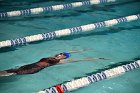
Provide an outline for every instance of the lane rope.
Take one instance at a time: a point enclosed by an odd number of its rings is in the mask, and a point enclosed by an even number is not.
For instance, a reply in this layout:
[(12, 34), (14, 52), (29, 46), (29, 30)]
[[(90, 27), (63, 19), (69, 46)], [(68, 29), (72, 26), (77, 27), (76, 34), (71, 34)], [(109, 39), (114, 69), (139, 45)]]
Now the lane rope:
[(96, 82), (99, 81), (110, 78), (118, 76), (123, 74), (129, 71), (131, 71), (135, 69), (140, 68), (140, 60), (139, 60), (135, 61), (135, 62), (124, 65), (119, 66), (114, 68), (103, 71), (99, 73), (93, 74), (89, 76), (79, 78), (79, 79), (72, 80), (68, 82), (63, 83), (49, 88), (47, 88), (36, 93), (64, 93), (66, 92), (75, 90), (82, 87), (88, 86), (88, 85)]
[(49, 12), (53, 11), (64, 10), (70, 9), (78, 7), (90, 5), (99, 4), (113, 2), (117, 1), (115, 0), (86, 0), (88, 1), (77, 2), (65, 4), (57, 5), (52, 6), (42, 7), (35, 8), (22, 10), (14, 11), (0, 13), (0, 18), (5, 18), (9, 17), (22, 16), (24, 15), (25, 17), (25, 15), (38, 14), (45, 12)]
[(106, 27), (110, 27), (124, 22), (128, 22), (140, 19), (140, 14), (136, 14), (138, 15), (134, 15), (123, 17), (116, 19), (109, 20), (101, 22), (99, 22), (91, 24), (84, 25), (77, 27), (70, 28), (61, 30), (58, 30), (51, 32), (44, 33), (35, 35), (28, 36), (20, 38), (9, 40), (1, 41), (0, 44), (0, 48), (4, 47), (8, 47), (25, 45), (27, 43), (29, 43), (37, 41), (46, 40), (50, 40), (58, 37), (71, 35), (78, 34), (84, 32), (93, 30), (99, 28)]

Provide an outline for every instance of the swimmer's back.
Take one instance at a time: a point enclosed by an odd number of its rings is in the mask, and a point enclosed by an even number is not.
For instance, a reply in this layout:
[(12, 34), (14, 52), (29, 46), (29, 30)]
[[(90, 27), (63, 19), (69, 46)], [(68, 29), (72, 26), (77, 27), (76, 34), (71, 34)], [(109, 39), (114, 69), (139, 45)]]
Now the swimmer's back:
[(58, 63), (59, 63), (60, 60), (53, 57), (49, 57), (47, 58), (43, 58), (37, 63), (49, 63), (49, 65), (54, 65)]

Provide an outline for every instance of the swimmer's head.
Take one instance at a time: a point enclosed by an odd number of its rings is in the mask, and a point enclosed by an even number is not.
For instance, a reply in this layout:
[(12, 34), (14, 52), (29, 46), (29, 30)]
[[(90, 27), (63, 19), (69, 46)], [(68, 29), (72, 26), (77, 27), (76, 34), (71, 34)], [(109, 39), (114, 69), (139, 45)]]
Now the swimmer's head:
[(66, 52), (65, 52), (55, 55), (56, 58), (61, 60), (62, 59), (68, 59), (70, 57), (70, 53)]
[(65, 55), (65, 59), (71, 58), (70, 57), (70, 53), (66, 52), (63, 52), (64, 57)]

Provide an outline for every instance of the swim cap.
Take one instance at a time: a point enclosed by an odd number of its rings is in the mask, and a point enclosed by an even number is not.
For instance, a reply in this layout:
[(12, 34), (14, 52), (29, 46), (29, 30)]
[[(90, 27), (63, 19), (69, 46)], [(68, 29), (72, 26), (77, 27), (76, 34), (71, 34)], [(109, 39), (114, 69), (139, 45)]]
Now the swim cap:
[(70, 53), (66, 52), (63, 52), (63, 54), (67, 57), (65, 59), (69, 58), (70, 57)]

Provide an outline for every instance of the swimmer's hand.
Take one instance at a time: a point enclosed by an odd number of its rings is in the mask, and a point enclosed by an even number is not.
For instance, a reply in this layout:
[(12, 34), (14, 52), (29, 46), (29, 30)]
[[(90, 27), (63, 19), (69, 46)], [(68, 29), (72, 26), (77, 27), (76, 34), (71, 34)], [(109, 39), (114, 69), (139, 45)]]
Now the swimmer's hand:
[(111, 59), (105, 58), (99, 58), (98, 59), (105, 60), (109, 60)]
[(82, 61), (86, 61), (99, 60), (109, 60), (111, 59), (101, 58), (87, 58), (80, 60)]

